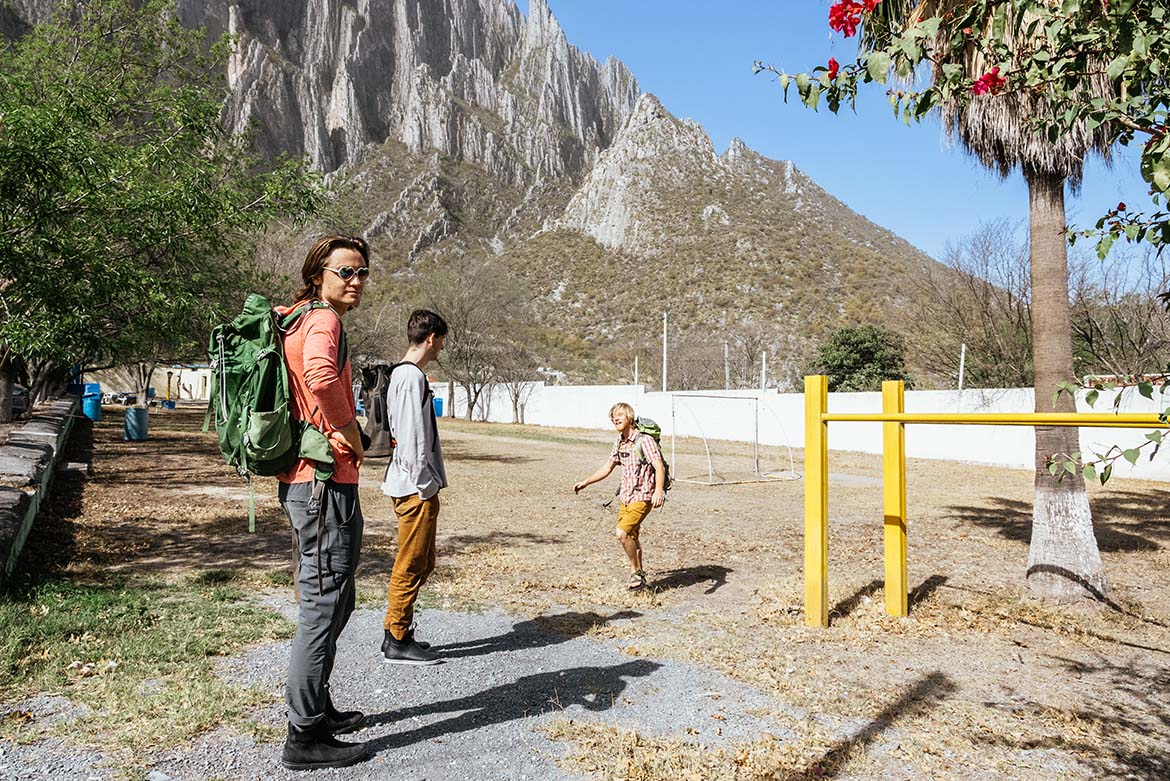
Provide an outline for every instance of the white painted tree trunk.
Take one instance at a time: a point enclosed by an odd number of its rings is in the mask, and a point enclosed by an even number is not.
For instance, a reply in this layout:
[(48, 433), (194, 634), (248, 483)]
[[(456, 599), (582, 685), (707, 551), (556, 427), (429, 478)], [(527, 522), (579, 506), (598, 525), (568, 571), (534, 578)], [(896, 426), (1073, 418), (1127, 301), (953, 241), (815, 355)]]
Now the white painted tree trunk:
[[(1069, 427), (1037, 427), (1036, 432), (1035, 490), (1027, 582), (1033, 595), (1062, 602), (1083, 597), (1103, 601), (1107, 596), (1106, 580), (1096, 540), (1084, 481), (1080, 473), (1070, 474), (1061, 471), (1062, 478), (1051, 475), (1046, 464), (1053, 455), (1059, 460), (1079, 450), (1078, 429)], [(1075, 403), (1068, 394), (1062, 394), (1053, 406), (1053, 397), (1060, 383), (1073, 379), (1071, 323), (1068, 287), (1067, 250), (1063, 176), (1025, 170), (1030, 196), (1030, 243), (1032, 294), (1033, 358), (1035, 373), (1035, 411), (1075, 412)]]
[(1107, 598), (1108, 589), (1094, 531), (1087, 495), (1083, 484), (1062, 486), (1042, 485), (1038, 479), (1035, 491), (1031, 541), (1026, 579), (1032, 592), (1046, 599), (1067, 602), (1089, 597), (1102, 602)]

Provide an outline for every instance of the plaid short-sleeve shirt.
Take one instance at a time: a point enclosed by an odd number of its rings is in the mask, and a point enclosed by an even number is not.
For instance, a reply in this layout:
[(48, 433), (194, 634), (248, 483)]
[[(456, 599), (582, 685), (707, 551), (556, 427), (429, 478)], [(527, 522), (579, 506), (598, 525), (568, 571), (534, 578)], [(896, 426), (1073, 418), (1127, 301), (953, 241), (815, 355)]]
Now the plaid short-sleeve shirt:
[(635, 451), (635, 440), (639, 435), (636, 430), (629, 438), (619, 438), (611, 452), (610, 460), (613, 464), (621, 467), (621, 483), (618, 496), (622, 504), (652, 500), (655, 487), (655, 472), (653, 464), (660, 456), (659, 448), (652, 436), (642, 435), (638, 444), (643, 452), (640, 460)]

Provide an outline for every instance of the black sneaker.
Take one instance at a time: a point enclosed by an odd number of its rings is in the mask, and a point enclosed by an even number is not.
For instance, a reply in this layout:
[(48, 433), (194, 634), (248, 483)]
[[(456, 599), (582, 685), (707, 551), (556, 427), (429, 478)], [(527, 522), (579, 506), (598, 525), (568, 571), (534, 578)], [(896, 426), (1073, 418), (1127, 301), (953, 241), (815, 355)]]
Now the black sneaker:
[(382, 645), (382, 653), (386, 662), (413, 665), (432, 665), (441, 663), (442, 659), (427, 647), (424, 647), (413, 639), (413, 633), (408, 633), (401, 641), (394, 638), (389, 631), (385, 630), (384, 639)]
[(337, 768), (349, 766), (368, 758), (368, 751), (366, 743), (346, 743), (335, 739), (327, 730), (323, 722), (307, 730), (298, 730), (290, 724), (281, 755), (281, 764), (286, 768), (294, 770), (312, 770), (320, 768)]

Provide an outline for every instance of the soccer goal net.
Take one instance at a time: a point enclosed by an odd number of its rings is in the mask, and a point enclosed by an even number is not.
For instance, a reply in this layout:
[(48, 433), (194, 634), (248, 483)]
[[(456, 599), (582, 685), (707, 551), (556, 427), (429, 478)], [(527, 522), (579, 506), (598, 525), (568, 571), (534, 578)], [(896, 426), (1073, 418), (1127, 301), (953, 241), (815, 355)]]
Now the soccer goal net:
[[(777, 416), (754, 396), (686, 393), (672, 395), (671, 418), (671, 467), (675, 480), (706, 485), (722, 485), (798, 479), (791, 448)], [(770, 432), (777, 429), (782, 444), (761, 444), (761, 424)]]

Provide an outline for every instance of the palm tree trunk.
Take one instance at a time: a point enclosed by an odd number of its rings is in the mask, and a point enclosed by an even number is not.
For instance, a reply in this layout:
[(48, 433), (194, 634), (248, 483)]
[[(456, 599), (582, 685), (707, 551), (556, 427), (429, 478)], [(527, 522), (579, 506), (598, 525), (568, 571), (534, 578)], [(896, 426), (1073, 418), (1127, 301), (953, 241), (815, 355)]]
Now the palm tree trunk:
[[(1047, 460), (1055, 453), (1069, 454), (1079, 450), (1078, 429), (1069, 427), (1036, 427), (1035, 492), (1027, 582), (1034, 595), (1063, 602), (1085, 597), (1101, 600), (1107, 597), (1107, 585), (1095, 535), (1083, 477), (1062, 472), (1063, 480), (1048, 473)], [(1073, 375), (1063, 177), (1024, 168), (1030, 195), (1030, 219), (1033, 349), (1036, 412), (1053, 412), (1052, 399), (1060, 382), (1072, 380)], [(1071, 397), (1062, 393), (1055, 411), (1074, 412), (1075, 404)]]

